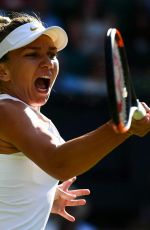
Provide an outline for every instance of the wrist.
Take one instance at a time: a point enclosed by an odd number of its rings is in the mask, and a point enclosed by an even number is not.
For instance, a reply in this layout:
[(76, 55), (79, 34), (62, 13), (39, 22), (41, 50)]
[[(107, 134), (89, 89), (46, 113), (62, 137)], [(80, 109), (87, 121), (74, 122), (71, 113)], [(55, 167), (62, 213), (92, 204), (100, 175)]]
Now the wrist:
[(120, 135), (125, 137), (128, 138), (133, 135), (133, 133), (131, 129), (130, 129), (127, 131), (123, 133), (116, 132), (118, 131), (114, 129), (116, 128), (112, 127), (114, 126), (112, 120), (109, 120), (106, 124), (116, 135)]

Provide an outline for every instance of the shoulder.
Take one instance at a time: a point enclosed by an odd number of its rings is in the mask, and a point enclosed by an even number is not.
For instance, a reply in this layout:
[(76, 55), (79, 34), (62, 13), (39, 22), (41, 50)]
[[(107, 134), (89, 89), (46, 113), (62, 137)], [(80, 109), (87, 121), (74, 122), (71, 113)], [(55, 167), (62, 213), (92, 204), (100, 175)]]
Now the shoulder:
[(1, 129), (0, 130), (0, 134), (6, 132), (6, 133), (10, 132), (10, 130), (14, 133), (16, 129), (22, 127), (22, 129), (23, 129), (28, 126), (32, 123), (38, 123), (38, 118), (35, 112), (33, 112), (31, 108), (23, 103), (19, 101), (15, 101), (8, 99), (4, 99), (6, 100), (0, 100), (0, 125)]
[(1, 111), (0, 115), (0, 119), (3, 118), (3, 114), (4, 115), (11, 116), (9, 115), (13, 116), (13, 114), (17, 112), (21, 112), (25, 107), (26, 106), (22, 103), (18, 101), (14, 101), (10, 99), (3, 99), (5, 100), (0, 100), (0, 111)]
[(3, 108), (7, 108), (9, 105), (9, 107), (12, 106), (12, 107), (19, 106), (24, 106), (26, 105), (22, 102), (18, 100), (14, 100), (7, 98), (9, 99), (1, 99), (0, 102), (0, 107)]
[(27, 107), (26, 105), (19, 101), (14, 101), (10, 99), (3, 99), (5, 100), (0, 100), (0, 122), (2, 122), (4, 118), (5, 119), (14, 119), (12, 118), (16, 119), (16, 116), (19, 116), (25, 112), (25, 110)]

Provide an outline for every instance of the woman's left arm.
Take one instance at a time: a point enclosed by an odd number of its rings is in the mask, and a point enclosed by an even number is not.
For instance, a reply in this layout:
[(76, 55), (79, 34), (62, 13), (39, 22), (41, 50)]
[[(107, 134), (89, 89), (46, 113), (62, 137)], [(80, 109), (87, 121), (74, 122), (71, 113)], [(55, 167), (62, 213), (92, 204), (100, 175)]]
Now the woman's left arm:
[(74, 177), (64, 182), (59, 185), (58, 185), (55, 196), (53, 206), (51, 212), (59, 215), (63, 217), (69, 221), (73, 222), (75, 221), (75, 217), (70, 214), (66, 211), (66, 207), (69, 206), (81, 206), (86, 204), (86, 200), (84, 199), (75, 199), (78, 197), (88, 195), (90, 194), (90, 190), (88, 189), (83, 189), (69, 190), (69, 189), (72, 184), (76, 179), (76, 177)]

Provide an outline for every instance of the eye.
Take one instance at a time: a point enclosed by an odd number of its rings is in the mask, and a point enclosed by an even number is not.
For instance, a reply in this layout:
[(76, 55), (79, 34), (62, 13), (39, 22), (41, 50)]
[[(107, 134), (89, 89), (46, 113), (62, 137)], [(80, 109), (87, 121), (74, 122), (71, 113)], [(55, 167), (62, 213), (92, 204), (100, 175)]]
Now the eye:
[(28, 53), (24, 55), (27, 57), (37, 57), (39, 55), (35, 52), (31, 52), (33, 53)]
[(57, 53), (48, 53), (48, 56), (51, 60), (55, 60), (53, 59), (57, 58)]

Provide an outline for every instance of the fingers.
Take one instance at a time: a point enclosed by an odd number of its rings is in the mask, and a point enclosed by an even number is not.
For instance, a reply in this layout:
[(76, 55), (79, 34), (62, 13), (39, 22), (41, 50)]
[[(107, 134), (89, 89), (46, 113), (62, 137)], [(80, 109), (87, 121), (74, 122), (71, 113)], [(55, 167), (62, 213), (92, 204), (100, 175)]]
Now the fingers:
[(53, 206), (53, 212), (58, 214), (60, 215), (69, 221), (74, 222), (75, 220), (74, 216), (73, 216), (66, 212), (65, 207), (68, 206), (81, 206), (86, 204), (86, 200), (84, 199), (76, 199), (77, 197), (82, 196), (88, 195), (90, 194), (90, 190), (88, 189), (79, 189), (69, 190), (69, 188), (76, 179), (76, 177), (74, 177), (64, 182), (59, 185), (58, 184), (57, 191), (57, 198), (55, 194), (55, 211)]
[(62, 187), (64, 191), (65, 190), (66, 190), (75, 182), (76, 178), (77, 177), (73, 177), (73, 178), (68, 179), (70, 180), (64, 181), (61, 185), (60, 183), (59, 187)]
[(146, 103), (142, 102), (142, 104), (146, 112), (146, 113), (145, 117), (141, 120), (141, 124), (144, 125), (144, 123), (146, 127), (145, 128), (145, 133), (149, 132), (150, 130), (150, 109), (147, 105)]
[[(76, 206), (82, 206), (86, 204), (86, 200), (82, 199), (78, 200), (75, 200), (67, 201), (65, 206), (71, 206), (69, 207), (73, 206), (71, 207)], [(57, 214), (61, 215), (63, 217), (69, 221), (74, 222), (75, 221), (75, 217), (66, 212), (66, 210), (65, 209), (61, 209)]]
[(64, 191), (59, 188), (59, 190), (61, 190), (61, 197), (66, 200), (71, 200), (75, 199), (80, 196), (86, 196), (90, 194), (90, 190), (88, 189), (81, 189), (71, 190), (66, 192)]
[(84, 199), (79, 199), (77, 200), (71, 200), (66, 202), (66, 206), (71, 206), (69, 207), (78, 206), (84, 206), (86, 204), (86, 200)]
[(75, 194), (78, 198), (78, 196), (83, 196), (90, 195), (90, 190), (88, 189), (78, 189), (69, 191), (71, 194)]
[(75, 217), (66, 212), (66, 210), (62, 211), (58, 214), (61, 216), (71, 222), (74, 222), (75, 221)]
[(137, 121), (134, 118), (132, 121), (131, 127), (129, 131), (129, 133), (136, 135), (140, 137), (144, 137), (146, 135), (150, 132), (150, 109), (146, 103), (142, 102), (142, 106), (143, 106), (146, 112), (146, 114), (142, 119)]
[(146, 114), (146, 115), (142, 120), (138, 121), (133, 120), (132, 123), (130, 130), (132, 133), (132, 134), (136, 135), (140, 137), (144, 137), (146, 134), (150, 132), (150, 114)]
[(76, 198), (77, 197), (76, 194), (72, 193), (69, 191), (63, 191), (63, 190), (59, 188), (60, 189), (58, 189), (61, 194), (61, 198), (65, 200), (71, 200)]
[(146, 112), (150, 112), (150, 108), (148, 107), (146, 103), (142, 102), (143, 107), (145, 108)]
[(149, 123), (150, 125), (150, 108), (143, 102), (142, 104), (145, 109), (147, 113), (146, 115), (146, 119), (147, 123)]

